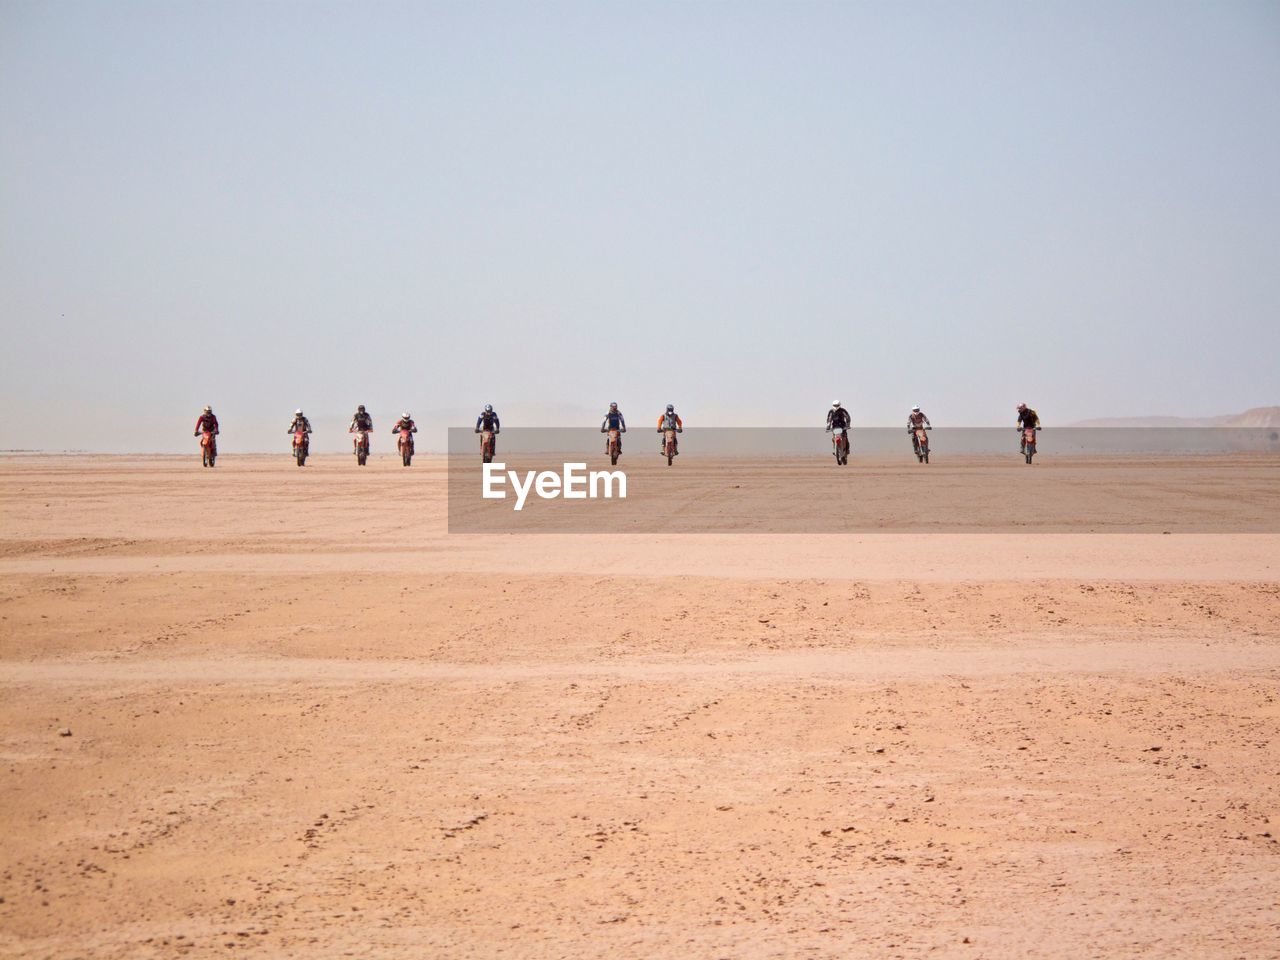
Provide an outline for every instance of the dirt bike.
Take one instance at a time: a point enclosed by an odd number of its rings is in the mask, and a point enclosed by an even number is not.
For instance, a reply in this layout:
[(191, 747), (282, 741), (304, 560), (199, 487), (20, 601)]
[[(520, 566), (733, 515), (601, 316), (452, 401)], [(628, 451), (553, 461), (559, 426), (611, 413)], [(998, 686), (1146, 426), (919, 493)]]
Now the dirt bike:
[(849, 453), (849, 442), (846, 429), (842, 427), (833, 427), (832, 434), (833, 453), (837, 461), (837, 465), (847, 465)]
[(370, 431), (362, 429), (355, 430), (354, 445), (354, 450), (358, 466), (366, 465), (370, 449)]
[(294, 432), (292, 444), (292, 448), (298, 466), (303, 467), (309, 452), (309, 440), (306, 431), (299, 429)]
[(493, 460), (495, 445), (495, 435), (494, 431), (485, 429), (481, 433), (481, 451), (483, 463), (491, 463)]
[(403, 431), (399, 435), (397, 443), (398, 449), (402, 457), (402, 462), (404, 467), (410, 466), (414, 451), (414, 441), (411, 433), (407, 431)]
[(662, 431), (664, 434), (664, 440), (663, 451), (667, 459), (668, 466), (672, 465), (674, 456), (676, 455), (677, 449), (676, 430), (672, 429), (666, 429)]
[(612, 465), (616, 465), (621, 452), (621, 443), (620, 430), (616, 428), (612, 428), (608, 430), (607, 449)]
[(929, 461), (929, 443), (925, 427), (919, 427), (914, 429), (913, 436), (916, 442), (916, 454), (919, 462), (927, 464)]
[(1036, 428), (1027, 427), (1022, 430), (1022, 436), (1021, 451), (1024, 455), (1026, 464), (1032, 464), (1034, 456), (1036, 452)]
[(206, 431), (201, 433), (200, 438), (200, 444), (202, 456), (202, 467), (213, 467), (217, 456), (216, 441), (215, 435), (212, 432)]

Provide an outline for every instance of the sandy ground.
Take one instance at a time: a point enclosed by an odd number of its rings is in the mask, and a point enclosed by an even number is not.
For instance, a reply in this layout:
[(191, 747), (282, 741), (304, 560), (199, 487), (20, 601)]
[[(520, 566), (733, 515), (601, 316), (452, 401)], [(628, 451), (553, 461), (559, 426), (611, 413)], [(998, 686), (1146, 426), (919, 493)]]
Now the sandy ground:
[[(444, 462), (423, 457), (408, 471), (386, 456), (358, 472), (347, 458), (318, 457), (302, 472), (284, 458), (226, 457), (204, 472), (193, 458), (0, 458), (0, 955), (30, 957), (356, 956), (361, 957), (1276, 957), (1280, 944), (1280, 535), (1232, 532), (1192, 534), (530, 535), (448, 536)], [(1124, 467), (1136, 503), (1179, 489), (1181, 469), (1217, 493), (1196, 503), (1197, 524), (1236, 532), (1268, 492), (1266, 469), (1153, 461)], [(1055, 486), (1050, 463), (1035, 480), (1067, 498), (1090, 495), (1078, 480)]]

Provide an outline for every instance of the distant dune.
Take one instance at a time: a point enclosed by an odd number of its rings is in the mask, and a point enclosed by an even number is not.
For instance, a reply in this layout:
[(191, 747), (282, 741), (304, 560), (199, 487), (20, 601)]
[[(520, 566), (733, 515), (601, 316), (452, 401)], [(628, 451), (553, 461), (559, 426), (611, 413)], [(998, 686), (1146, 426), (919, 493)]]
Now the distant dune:
[(1230, 427), (1269, 428), (1280, 427), (1280, 406), (1269, 406), (1250, 409), (1240, 414), (1198, 418), (1171, 417), (1167, 416), (1100, 418), (1079, 421), (1068, 425), (1075, 427), (1109, 427), (1132, 428), (1165, 427), (1189, 428), (1196, 427)]

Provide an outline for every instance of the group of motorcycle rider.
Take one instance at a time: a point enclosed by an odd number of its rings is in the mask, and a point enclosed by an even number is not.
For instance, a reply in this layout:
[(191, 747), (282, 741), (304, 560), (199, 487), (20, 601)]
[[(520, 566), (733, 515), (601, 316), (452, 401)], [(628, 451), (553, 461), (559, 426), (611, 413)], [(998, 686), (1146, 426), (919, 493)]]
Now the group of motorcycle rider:
[[(373, 431), (372, 417), (367, 411), (365, 405), (361, 404), (357, 408), (349, 425), (348, 433), (355, 434)], [(308, 442), (312, 429), (310, 422), (301, 408), (295, 410), (292, 421), (286, 431), (287, 434), (303, 434), (304, 442)], [(407, 433), (411, 437), (418, 429), (409, 413), (405, 411), (392, 429), (393, 434)], [(213, 415), (210, 407), (206, 407), (196, 426), (196, 435), (203, 431), (207, 423), (206, 418), (212, 418), (213, 434), (217, 434), (217, 420)]]
[[(673, 404), (667, 404), (665, 410), (657, 419), (656, 432), (661, 435), (659, 453), (665, 453), (665, 435), (667, 431), (674, 431), (677, 435), (683, 432), (683, 421), (676, 411)], [(621, 434), (627, 431), (625, 419), (616, 402), (611, 402), (608, 410), (601, 421), (600, 432), (606, 434), (611, 430), (616, 430)], [(678, 438), (675, 442), (675, 454), (679, 455)], [(621, 452), (621, 441), (619, 437), (619, 452)], [(608, 442), (606, 441), (606, 452), (608, 452)]]
[[(492, 451), (496, 454), (496, 438), (500, 431), (500, 418), (491, 404), (486, 404), (476, 420), (474, 433), (491, 432), (494, 438)], [(683, 432), (683, 423), (673, 404), (667, 404), (665, 412), (657, 418), (657, 431), (662, 437), (660, 452), (665, 452), (665, 435), (667, 431)], [(917, 404), (909, 412), (906, 427), (916, 453), (920, 452), (918, 429), (933, 429), (930, 421)], [(835, 428), (851, 429), (852, 414), (836, 399), (826, 414), (826, 431), (831, 432)], [(625, 418), (616, 402), (611, 402), (599, 428), (602, 434), (616, 429), (620, 435), (627, 430)], [(196, 422), (194, 435), (208, 434), (216, 437), (220, 431), (218, 421), (210, 406), (205, 406)], [(1024, 403), (1017, 405), (1017, 427), (1019, 431), (1041, 429), (1038, 414)], [(373, 421), (362, 403), (357, 408), (348, 429), (348, 433), (373, 432)], [(295, 412), (287, 433), (292, 434), (302, 433), (308, 439), (313, 429), (300, 407)], [(392, 434), (407, 434), (412, 444), (412, 435), (419, 430), (409, 412), (404, 412), (393, 428)], [(1021, 449), (1025, 450), (1025, 433)]]
[[(916, 455), (921, 451), (917, 431), (921, 429), (932, 430), (931, 422), (920, 406), (916, 405), (912, 407), (907, 420), (906, 429), (911, 438)], [(826, 431), (830, 432), (837, 427), (847, 430), (851, 429), (851, 416), (839, 400), (835, 400), (827, 414)], [(1016, 406), (1017, 416), (1016, 427), (1019, 431), (1026, 429), (1041, 430), (1040, 421), (1037, 412), (1023, 403)], [(1025, 450), (1025, 436), (1022, 442), (1022, 449)]]
[[(920, 446), (917, 431), (923, 427), (927, 430), (932, 428), (929, 418), (922, 411), (919, 405), (912, 407), (907, 420), (907, 431), (911, 438), (915, 454), (920, 455)], [(848, 410), (844, 408), (840, 400), (835, 400), (827, 414), (826, 431), (831, 432), (836, 428), (842, 428), (847, 431), (851, 428), (852, 419)]]

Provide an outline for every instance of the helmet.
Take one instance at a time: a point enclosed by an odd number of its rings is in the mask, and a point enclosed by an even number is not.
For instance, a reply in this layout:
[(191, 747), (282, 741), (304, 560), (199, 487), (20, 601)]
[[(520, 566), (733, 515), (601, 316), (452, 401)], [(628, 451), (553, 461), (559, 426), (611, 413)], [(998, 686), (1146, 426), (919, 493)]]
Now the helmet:
[(832, 408), (838, 408), (842, 406), (841, 402), (838, 400), (832, 401)]
[(295, 416), (302, 416), (304, 411), (300, 408), (299, 408), (295, 410)]
[(366, 412), (365, 405), (361, 404), (357, 408), (357, 413), (362, 413)]
[(919, 405), (916, 405), (912, 407), (912, 412), (920, 412), (921, 409)]
[(210, 405), (206, 405), (203, 410), (204, 413), (212, 413), (212, 409)]
[(668, 404), (665, 410), (669, 413), (673, 413), (675, 409), (673, 404)]
[(402, 413), (402, 419), (407, 420), (411, 419), (411, 415), (407, 412), (403, 412), (405, 413)]
[(610, 405), (610, 409), (612, 410), (617, 409), (618, 405), (616, 402), (611, 402)]
[(1015, 408), (1019, 411), (1024, 411), (1027, 409), (1027, 405), (1025, 403), (1021, 403)]
[(493, 413), (493, 408), (491, 404), (486, 404), (484, 407), (484, 412), (489, 413)]

